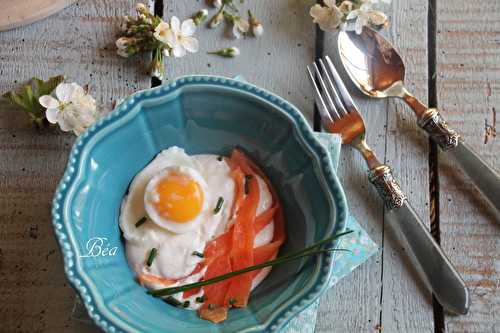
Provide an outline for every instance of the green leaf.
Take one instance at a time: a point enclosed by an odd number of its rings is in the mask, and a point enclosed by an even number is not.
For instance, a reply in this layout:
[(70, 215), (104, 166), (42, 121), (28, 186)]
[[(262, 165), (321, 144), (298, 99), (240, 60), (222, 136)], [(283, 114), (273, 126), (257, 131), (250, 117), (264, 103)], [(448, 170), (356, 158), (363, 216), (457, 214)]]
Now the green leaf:
[(14, 105), (28, 113), (33, 121), (38, 125), (43, 123), (45, 108), (39, 104), (39, 98), (44, 95), (50, 95), (57, 86), (64, 80), (64, 76), (61, 75), (52, 77), (46, 81), (33, 77), (27, 85), (24, 85), (18, 93), (14, 91), (10, 91), (2, 95), (6, 98)]
[(39, 79), (35, 78), (31, 79), (34, 84), (34, 94), (37, 100), (38, 100), (38, 98), (44, 95), (48, 95), (52, 93), (57, 86), (64, 80), (64, 76), (60, 75), (57, 76), (49, 78), (49, 80), (45, 81), (45, 82)]

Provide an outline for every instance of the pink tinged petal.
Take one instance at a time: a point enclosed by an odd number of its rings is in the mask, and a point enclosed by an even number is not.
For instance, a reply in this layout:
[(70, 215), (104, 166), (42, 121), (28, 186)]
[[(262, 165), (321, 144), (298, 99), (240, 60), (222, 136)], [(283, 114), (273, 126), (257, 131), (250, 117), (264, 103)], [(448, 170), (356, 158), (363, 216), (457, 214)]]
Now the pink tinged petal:
[(199, 45), (198, 40), (193, 37), (184, 37), (182, 40), (182, 45), (188, 52), (195, 53), (199, 50)]
[(175, 32), (176, 34), (180, 32), (180, 20), (175, 16), (173, 16), (170, 21), (171, 30)]
[(58, 107), (59, 106), (59, 102), (56, 99), (49, 95), (44, 95), (39, 98), (39, 102), (44, 108), (49, 109), (54, 109)]
[(174, 56), (175, 57), (182, 57), (186, 55), (186, 50), (181, 44), (177, 45), (173, 48), (172, 53)]
[(181, 32), (183, 36), (193, 36), (196, 30), (196, 26), (193, 20), (192, 19), (188, 19), (184, 21), (183, 20), (181, 27)]
[(55, 124), (58, 122), (59, 114), (59, 110), (56, 108), (48, 108), (45, 113), (46, 120), (53, 124)]

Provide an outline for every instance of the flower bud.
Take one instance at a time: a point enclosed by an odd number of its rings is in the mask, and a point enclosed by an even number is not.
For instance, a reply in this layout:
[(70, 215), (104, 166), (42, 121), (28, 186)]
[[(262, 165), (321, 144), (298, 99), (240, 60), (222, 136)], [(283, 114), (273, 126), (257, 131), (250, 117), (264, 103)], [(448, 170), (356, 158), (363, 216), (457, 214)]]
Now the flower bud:
[(251, 29), (252, 33), (255, 37), (259, 37), (260, 36), (264, 33), (264, 29), (263, 26), (260, 21), (257, 20), (250, 10), (248, 12), (249, 18), (249, 22)]
[(204, 21), (205, 21), (208, 16), (208, 11), (207, 9), (203, 9), (199, 11), (192, 17), (192, 18), (195, 24), (195, 25), (199, 25)]
[(120, 38), (116, 40), (116, 47), (119, 49), (125, 49), (133, 45), (137, 42), (135, 38), (131, 37), (120, 37)]
[(144, 14), (148, 13), (149, 11), (145, 4), (141, 3), (137, 3), (136, 7), (136, 11), (139, 13)]
[(227, 48), (224, 48), (216, 51), (210, 52), (207, 53), (217, 55), (224, 57), (235, 57), (239, 55), (240, 54), (240, 50), (236, 47), (231, 47)]
[(354, 6), (352, 2), (345, 0), (347, 1), (343, 1), (338, 8), (343, 14), (347, 14), (353, 10)]
[(222, 0), (212, 0), (212, 6), (218, 9), (220, 9), (222, 6)]
[(213, 16), (209, 23), (209, 27), (211, 28), (214, 28), (218, 26), (223, 21), (224, 17), (223, 11), (219, 11), (216, 15)]

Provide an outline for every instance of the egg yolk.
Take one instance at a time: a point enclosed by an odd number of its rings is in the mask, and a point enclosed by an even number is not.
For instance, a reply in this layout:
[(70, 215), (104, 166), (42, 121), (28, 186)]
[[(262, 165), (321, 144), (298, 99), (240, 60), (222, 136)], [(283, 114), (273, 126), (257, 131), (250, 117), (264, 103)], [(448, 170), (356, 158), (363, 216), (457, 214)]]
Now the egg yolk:
[(173, 172), (169, 174), (159, 181), (156, 187), (156, 192), (158, 196), (152, 203), (160, 216), (171, 221), (178, 223), (185, 223), (195, 218), (200, 212), (202, 208), (204, 198), (200, 185), (189, 176)]

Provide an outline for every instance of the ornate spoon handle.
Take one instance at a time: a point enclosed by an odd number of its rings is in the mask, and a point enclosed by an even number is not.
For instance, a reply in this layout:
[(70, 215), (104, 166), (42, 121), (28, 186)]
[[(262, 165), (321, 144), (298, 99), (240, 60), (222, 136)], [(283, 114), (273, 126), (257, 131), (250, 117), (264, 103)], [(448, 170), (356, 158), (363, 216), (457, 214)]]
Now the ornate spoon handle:
[(449, 260), (441, 249), (408, 201), (406, 196), (394, 178), (390, 167), (383, 164), (369, 171), (369, 180), (374, 185), (386, 206), (386, 216), (391, 226), (396, 232), (400, 241), (406, 243), (410, 249), (410, 257), (413, 261), (415, 266), (424, 279), (428, 286), (445, 309), (453, 313), (464, 314), (468, 312), (469, 306), (469, 292), (465, 284)]
[(418, 125), (424, 129), (433, 140), (441, 147), (442, 151), (453, 157), (489, 202), (496, 210), (497, 219), (500, 221), (500, 175), (491, 167), (461, 139), (457, 132), (449, 128), (444, 120), (437, 110), (432, 108), (427, 110), (419, 116)]

